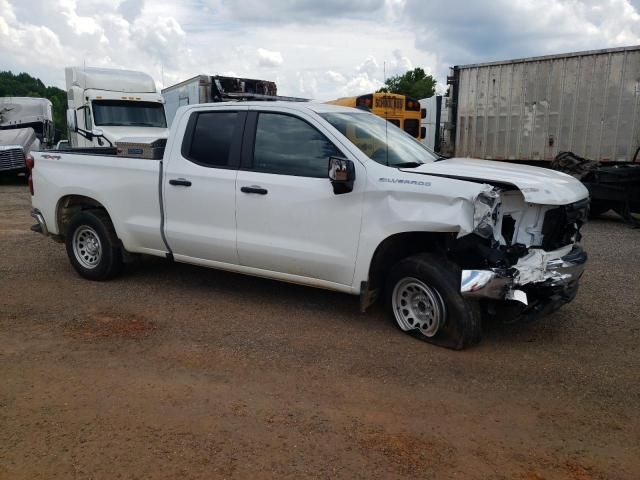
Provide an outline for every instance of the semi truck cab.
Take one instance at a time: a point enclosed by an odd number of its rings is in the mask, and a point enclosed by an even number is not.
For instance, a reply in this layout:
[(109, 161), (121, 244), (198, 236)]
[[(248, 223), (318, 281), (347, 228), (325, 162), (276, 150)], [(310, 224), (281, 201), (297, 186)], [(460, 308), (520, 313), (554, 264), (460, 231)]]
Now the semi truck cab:
[(77, 148), (113, 146), (119, 138), (147, 136), (160, 137), (166, 136), (168, 131), (162, 95), (156, 91), (155, 83), (150, 76), (142, 72), (124, 70), (75, 67), (68, 67), (65, 71), (68, 100), (67, 118), (68, 119), (70, 145)]

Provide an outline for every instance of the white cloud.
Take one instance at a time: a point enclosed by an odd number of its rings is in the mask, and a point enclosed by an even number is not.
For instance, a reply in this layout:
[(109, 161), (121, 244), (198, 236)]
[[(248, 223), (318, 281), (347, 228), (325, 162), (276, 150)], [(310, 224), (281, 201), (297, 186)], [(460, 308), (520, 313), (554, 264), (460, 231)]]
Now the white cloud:
[(316, 77), (312, 73), (306, 72), (296, 72), (298, 94), (303, 97), (310, 98), (316, 98), (318, 95), (318, 81)]
[(357, 67), (357, 72), (365, 74), (368, 76), (373, 76), (378, 72), (379, 66), (374, 56), (370, 55)]
[(344, 75), (338, 72), (331, 70), (327, 70), (329, 71), (325, 72), (325, 77), (332, 82), (333, 82), (337, 84), (343, 84), (347, 81)]
[(325, 0), (321, 2), (317, 0), (272, 0), (268, 1), (260, 0), (229, 0), (213, 1), (208, 2), (213, 4), (231, 19), (261, 23), (270, 22), (281, 24), (294, 22), (303, 23), (313, 23), (320, 20), (329, 21), (339, 18), (375, 18), (375, 15), (385, 7), (385, 0), (351, 0), (347, 2), (343, 0)]
[(144, 4), (144, 0), (124, 0), (118, 7), (118, 11), (127, 21), (131, 21), (141, 14)]
[(403, 55), (402, 51), (399, 49), (395, 49), (392, 53), (393, 57), (387, 72), (389, 75), (393, 75), (402, 74), (414, 68), (412, 62), (408, 57)]
[(283, 57), (279, 51), (274, 51), (268, 50), (261, 48), (257, 49), (258, 58), (258, 62), (260, 66), (267, 67), (276, 67), (282, 65), (283, 61)]
[(519, 0), (490, 0), (482, 2), (468, 2), (464, 0), (448, 0), (445, 8), (439, 2), (424, 2), (420, 0), (407, 0), (404, 4), (404, 16), (411, 24), (416, 33), (416, 46), (425, 51), (438, 52), (441, 60), (438, 70), (443, 77), (446, 73), (446, 67), (457, 64), (473, 63), (557, 53), (630, 45), (640, 43), (640, 16), (637, 8), (628, 0)]
[(425, 2), (420, 0), (327, 0), (320, 2), (313, 0), (195, 0), (180, 2), (172, 0), (0, 0), (0, 65), (3, 70), (26, 71), (48, 83), (64, 88), (64, 66), (76, 64), (144, 70), (165, 86), (201, 74), (220, 74), (233, 71), (236, 75), (277, 81), (279, 94), (327, 99), (373, 91), (382, 85), (385, 71), (388, 77), (419, 66), (436, 75), (441, 88), (450, 65), (625, 45), (640, 44), (640, 18), (637, 0), (488, 0), (476, 3), (459, 0)]
[(370, 78), (367, 73), (360, 73), (351, 78), (346, 84), (338, 89), (339, 96), (343, 97), (346, 96), (354, 96), (377, 91), (384, 84), (378, 80)]

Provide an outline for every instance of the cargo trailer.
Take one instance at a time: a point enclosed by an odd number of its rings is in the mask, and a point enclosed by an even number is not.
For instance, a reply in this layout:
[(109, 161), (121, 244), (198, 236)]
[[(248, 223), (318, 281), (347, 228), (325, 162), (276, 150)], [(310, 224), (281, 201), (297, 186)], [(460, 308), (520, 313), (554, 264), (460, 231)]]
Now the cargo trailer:
[(447, 81), (451, 85), (446, 104), (451, 122), (445, 123), (444, 155), (545, 164), (552, 161), (560, 152), (570, 151), (581, 157), (602, 162), (621, 163), (639, 161), (640, 133), (640, 46), (625, 47), (458, 66), (453, 67)]

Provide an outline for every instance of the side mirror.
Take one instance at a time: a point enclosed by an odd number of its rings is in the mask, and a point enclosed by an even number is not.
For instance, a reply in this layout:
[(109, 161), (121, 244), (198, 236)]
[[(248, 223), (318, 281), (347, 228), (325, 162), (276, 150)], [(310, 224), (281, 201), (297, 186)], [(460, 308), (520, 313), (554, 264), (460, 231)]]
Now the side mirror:
[(73, 109), (67, 109), (66, 115), (67, 119), (68, 128), (73, 132), (77, 132), (78, 131), (77, 120), (77, 115), (75, 110)]
[(355, 178), (355, 167), (352, 161), (344, 158), (336, 157), (330, 157), (328, 167), (328, 175), (332, 185), (335, 194), (344, 194), (352, 191)]
[(421, 119), (425, 119), (427, 115), (427, 112), (425, 108), (422, 108), (421, 111)]
[(425, 139), (426, 137), (426, 127), (422, 126), (424, 127), (421, 127), (420, 136), (421, 139)]
[(98, 137), (103, 136), (104, 133), (102, 129), (100, 128), (93, 128), (91, 132), (93, 136), (94, 136)]

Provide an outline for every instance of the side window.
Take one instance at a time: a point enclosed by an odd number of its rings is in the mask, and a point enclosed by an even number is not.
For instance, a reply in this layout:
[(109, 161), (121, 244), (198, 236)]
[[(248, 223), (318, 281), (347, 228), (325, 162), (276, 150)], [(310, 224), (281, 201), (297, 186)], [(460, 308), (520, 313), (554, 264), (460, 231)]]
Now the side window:
[[(211, 167), (225, 167), (230, 166), (231, 148), (238, 123), (238, 112), (219, 111), (221, 112), (207, 112), (197, 113), (190, 119), (185, 140), (188, 144), (183, 146), (183, 155), (188, 159), (200, 165)], [(189, 135), (189, 130), (193, 132)]]
[(328, 176), (328, 160), (330, 156), (343, 156), (341, 152), (321, 133), (305, 121), (292, 116), (274, 113), (259, 113), (256, 130), (253, 165), (253, 169), (260, 172), (298, 176), (323, 178)]
[(87, 105), (83, 107), (84, 115), (84, 120), (85, 130), (92, 130), (91, 112), (89, 106)]

